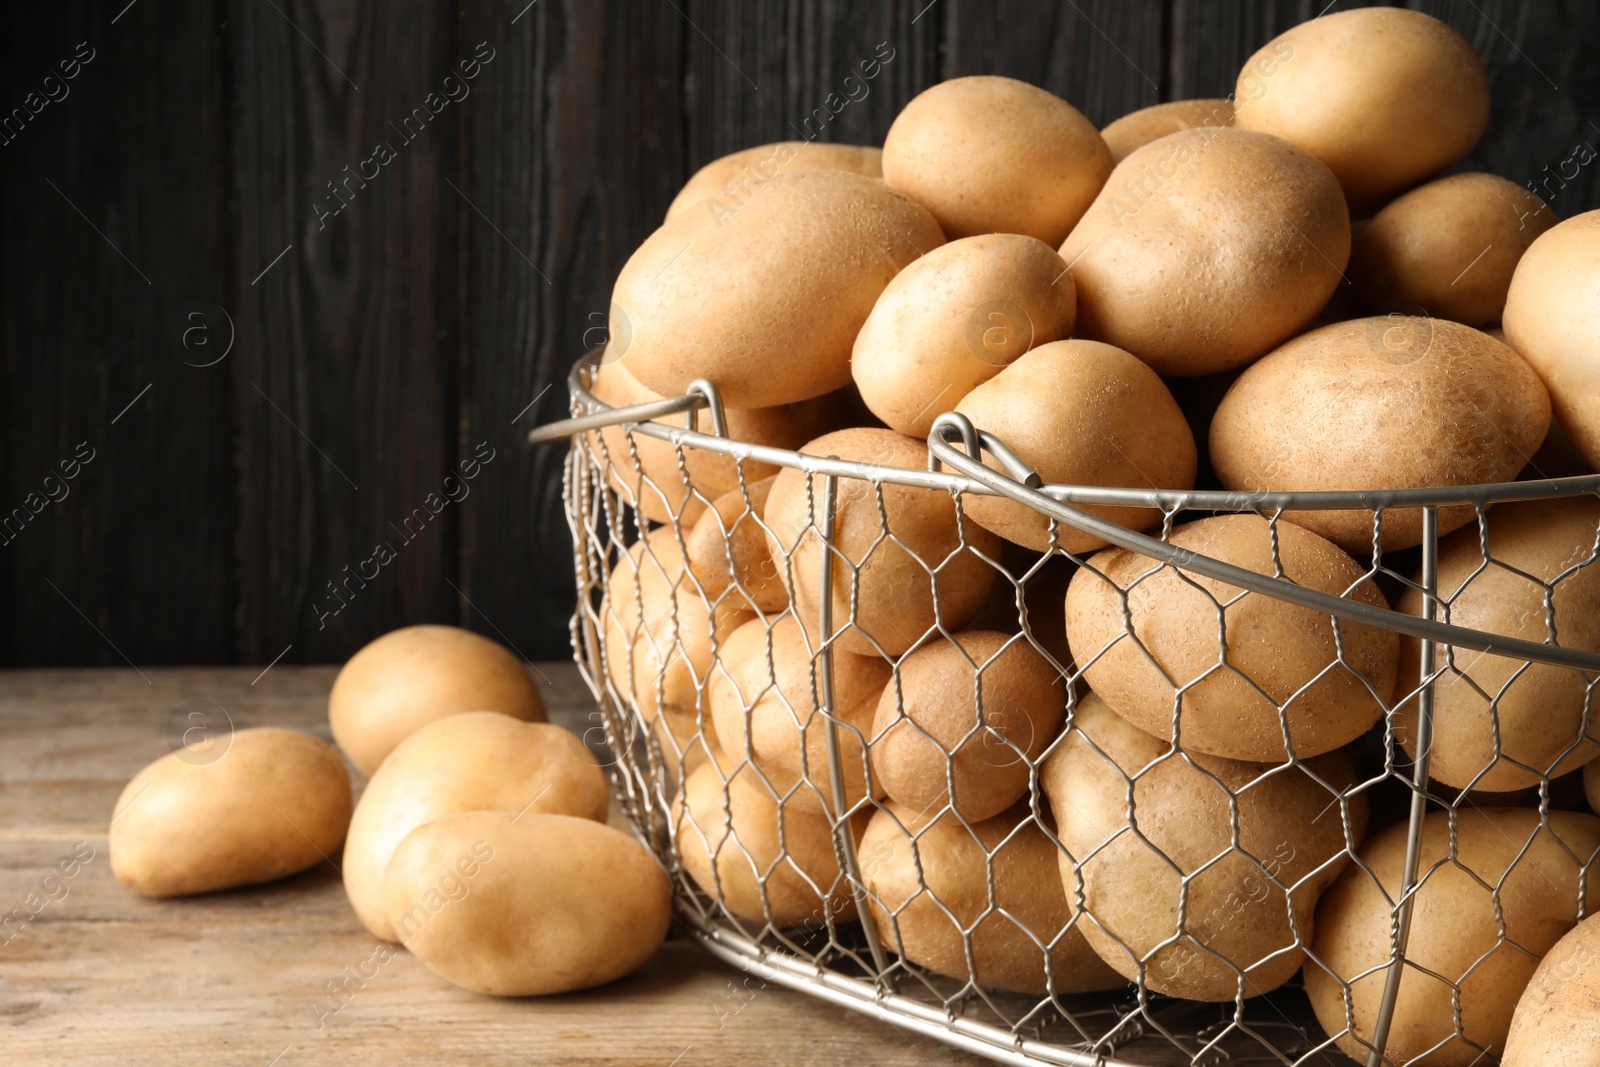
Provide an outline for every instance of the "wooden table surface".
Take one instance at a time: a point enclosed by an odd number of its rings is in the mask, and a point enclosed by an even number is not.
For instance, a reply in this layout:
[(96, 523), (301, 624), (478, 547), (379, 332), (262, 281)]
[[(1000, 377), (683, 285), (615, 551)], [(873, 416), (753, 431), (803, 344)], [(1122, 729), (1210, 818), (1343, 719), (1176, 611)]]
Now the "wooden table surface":
[[(236, 728), (273, 725), (303, 729), (327, 739), (326, 698), (334, 668), (279, 666), (258, 677), (259, 668), (32, 671), (0, 672), (0, 917), (37, 910), (29, 922), (0, 929), (0, 1064), (294, 1066), (341, 1063), (510, 1065), (517, 1064), (806, 1064), (854, 1061), (883, 1065), (981, 1063), (925, 1038), (778, 987), (734, 995), (742, 975), (676, 936), (637, 974), (596, 991), (538, 999), (499, 999), (458, 993), (403, 950), (383, 964), (368, 963), (379, 943), (362, 929), (347, 905), (339, 874), (328, 864), (272, 885), (183, 899), (151, 901), (115, 881), (106, 856), (107, 825), (120, 789), (142, 766), (170, 750), (171, 723), (201, 701), (224, 709)], [(539, 664), (552, 720), (583, 731), (593, 706), (571, 664)], [(346, 968), (374, 975), (334, 1014), (325, 985), (346, 978)], [(92, 852), (73, 878), (45, 883), (59, 860)]]

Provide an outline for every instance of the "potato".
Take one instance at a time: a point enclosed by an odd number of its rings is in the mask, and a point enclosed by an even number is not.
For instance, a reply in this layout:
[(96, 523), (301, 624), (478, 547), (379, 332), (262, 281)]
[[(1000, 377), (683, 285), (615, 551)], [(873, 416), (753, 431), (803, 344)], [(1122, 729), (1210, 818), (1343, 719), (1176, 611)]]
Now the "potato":
[[(1070, 927), (1074, 912), (1062, 888), (1055, 843), (1029, 818), (1025, 806), (973, 824), (970, 831), (950, 812), (914, 814), (915, 809), (894, 803), (874, 814), (861, 840), (860, 863), (870, 895), (868, 907), (882, 943), (911, 962), (934, 972), (994, 988), (1036, 994), (1069, 994), (1122, 988), (1125, 982), (1088, 947), (1079, 925)], [(970, 938), (976, 975), (968, 964), (964, 933)]]
[(713, 668), (717, 647), (751, 615), (743, 598), (731, 594), (712, 604), (688, 573), (683, 549), (671, 527), (660, 527), (629, 548), (617, 561), (606, 584), (606, 596), (601, 609), (603, 653), (609, 679), (632, 713), (645, 723), (665, 722), (682, 757), (700, 741), (715, 742), (711, 715), (702, 713), (701, 695)]
[(1197, 127), (1225, 127), (1233, 125), (1233, 105), (1231, 99), (1190, 99), (1166, 102), (1137, 110), (1116, 120), (1101, 130), (1102, 136), (1111, 152), (1113, 163), (1119, 163), (1135, 150), (1168, 135)]
[(718, 753), (690, 773), (675, 804), (675, 839), (683, 866), (697, 885), (732, 915), (758, 924), (823, 926), (830, 915), (837, 922), (856, 918), (856, 908), (851, 889), (839, 866), (829, 817), (782, 805), (751, 763)]
[(759, 193), (759, 184), (779, 174), (810, 170), (839, 170), (873, 178), (882, 176), (882, 150), (873, 147), (800, 141), (787, 141), (747, 148), (713, 160), (696, 171), (667, 208), (667, 218), (703, 203), (715, 220), (734, 213)]
[(788, 594), (770, 554), (767, 538), (760, 521), (775, 475), (755, 481), (717, 497), (688, 534), (686, 544), (689, 569), (713, 601), (727, 594), (737, 603), (741, 599), (762, 613), (776, 613), (788, 605)]
[(1558, 221), (1542, 200), (1524, 187), (1497, 175), (1465, 172), (1441, 178), (1414, 189), (1385, 206), (1353, 241), (1349, 275), (1363, 300), (1373, 309), (1426, 313), (1479, 328), (1500, 320), (1514, 269), (1528, 246)]
[[(834, 811), (828, 744), (829, 721), (821, 710), (821, 664), (813, 677), (813, 660), (816, 650), (793, 617), (786, 614), (770, 624), (758, 618), (743, 624), (725, 641), (709, 684), (708, 699), (720, 747), (736, 758), (749, 756), (789, 811), (817, 812)], [(838, 734), (847, 805), (852, 806), (866, 796), (865, 754), (879, 697), (892, 672), (885, 659), (837, 650), (833, 653), (833, 716), (841, 721)]]
[[(865, 655), (899, 655), (914, 646), (938, 621), (948, 630), (960, 629), (979, 609), (996, 573), (979, 554), (995, 559), (999, 541), (993, 534), (959, 518), (949, 492), (855, 479), (838, 481), (833, 535), (832, 628), (839, 649)], [(764, 514), (772, 556), (789, 590), (792, 608), (809, 633), (817, 634), (820, 607), (824, 478), (801, 471), (788, 467), (775, 478)], [(827, 434), (806, 445), (802, 452), (887, 467), (925, 469), (926, 445), (886, 429), (858, 428)]]
[(1328, 14), (1293, 27), (1256, 52), (1242, 68), (1235, 89), (1235, 124), (1241, 128), (1279, 136), (1316, 156), (1335, 172), (1356, 217), (1363, 217), (1391, 197), (1450, 166), (1467, 154), (1486, 130), (1491, 95), (1486, 69), (1467, 41), (1442, 22), (1420, 12), (1400, 8), (1368, 7)]
[[(687, 531), (705, 512), (706, 502), (737, 491), (740, 483), (737, 460), (702, 448), (685, 447), (680, 468), (679, 451), (673, 444), (639, 433), (630, 436), (620, 425), (587, 434), (588, 445), (597, 460), (607, 465), (606, 477), (612, 490), (653, 522), (670, 523), (676, 515)], [(793, 450), (833, 426), (837, 397), (823, 397), (803, 402), (756, 409), (725, 409), (727, 436), (738, 441)], [(614, 408), (652, 402), (663, 398), (640, 384), (621, 363), (612, 361), (599, 366), (591, 392), (598, 399)], [(777, 467), (749, 459), (743, 463), (747, 483), (774, 475)], [(709, 412), (696, 412), (698, 431), (713, 433)], [(675, 428), (685, 426), (683, 415), (655, 420)]]
[(937, 416), (951, 409), (976, 386), (989, 380), (1029, 349), (1070, 335), (1075, 319), (1075, 290), (1065, 263), (1050, 246), (1030, 237), (1008, 234), (985, 234), (956, 240), (929, 253), (903, 270), (881, 295), (856, 340), (852, 358), (852, 374), (868, 407), (891, 428), (914, 437), (926, 438)]
[(1600, 348), (1600, 209), (1565, 220), (1537, 239), (1518, 263), (1505, 304), (1503, 325), (1511, 346), (1533, 366), (1549, 390), (1558, 419), (1591, 469), (1600, 469), (1600, 363), (1594, 356)]
[(1032, 765), (1058, 735), (1065, 713), (1066, 693), (1059, 671), (1026, 640), (993, 631), (965, 631), (952, 638), (935, 637), (906, 656), (879, 699), (870, 732), (873, 773), (890, 797), (910, 811), (935, 814), (949, 806), (974, 823), (999, 815), (1027, 793)]
[[(1068, 643), (1091, 688), (1131, 723), (1160, 738), (1180, 737), (1184, 751), (1259, 762), (1279, 762), (1291, 751), (1301, 759), (1325, 753), (1357, 739), (1378, 720), (1395, 687), (1399, 638), (1395, 633), (1347, 622), (1336, 624), (1326, 615), (1188, 572), (1158, 566), (1149, 558), (1114, 547), (1094, 556), (1074, 574), (1066, 599)], [(1382, 593), (1363, 577), (1363, 568), (1328, 541), (1285, 520), (1276, 522), (1277, 559), (1290, 582), (1373, 606), (1388, 607)], [(1253, 515), (1220, 515), (1181, 525), (1169, 536), (1171, 546), (1263, 574), (1275, 573), (1272, 532), (1266, 519)], [(1286, 732), (1280, 721), (1278, 705), (1285, 705)], [(1178, 688), (1184, 691), (1174, 723)], [(1219, 643), (1219, 621), (1226, 625)]]
[(676, 397), (696, 378), (712, 380), (729, 408), (759, 408), (796, 402), (825, 394), (849, 383), (851, 345), (881, 292), (905, 265), (943, 243), (944, 236), (928, 210), (876, 180), (837, 171), (817, 170), (784, 174), (763, 182), (737, 211), (724, 215), (688, 210), (672, 217), (643, 243), (621, 270), (614, 292), (609, 336), (624, 339), (623, 365), (647, 388)]
[(984, 629), (1013, 634), (1022, 632), (1022, 619), (1026, 617), (1030, 642), (1041, 654), (1051, 658), (1064, 676), (1070, 672), (1073, 661), (1066, 637), (1064, 613), (1061, 609), (1075, 565), (1064, 556), (1054, 555), (1042, 561), (1018, 547), (1011, 550), (1003, 564), (1009, 572), (996, 579), (979, 613), (969, 624), (969, 629)]
[[(1343, 753), (1326, 754), (1285, 769), (1202, 755), (1174, 758), (1169, 743), (1138, 730), (1092, 693), (1077, 706), (1067, 738), (1046, 760), (1040, 777), (1066, 851), (1060, 854), (1060, 873), (1069, 900), (1082, 893), (1078, 928), (1107, 965), (1155, 992), (1197, 1000), (1224, 1002), (1265, 993), (1291, 979), (1303, 961), (1317, 898), (1348, 861), (1348, 849), (1360, 843), (1368, 817), (1363, 793), (1339, 802), (1338, 793), (1356, 782), (1355, 768)], [(1186, 899), (1186, 919), (1180, 920), (1180, 901)]]
[(1092, 124), (1076, 108), (1043, 89), (1005, 77), (970, 76), (948, 80), (919, 93), (896, 117), (885, 139), (883, 160), (884, 182), (925, 204), (951, 239), (986, 233), (1024, 234), (1056, 247), (1075, 225), (1112, 170), (1110, 151)]
[[(1049, 483), (1141, 488), (1189, 489), (1194, 487), (1197, 457), (1193, 435), (1180, 408), (1156, 373), (1128, 352), (1096, 341), (1070, 340), (1039, 346), (966, 395), (955, 408), (979, 428), (995, 434)], [(970, 495), (963, 502), (971, 521), (1015, 543), (1043, 553), (1052, 547), (1051, 520), (1037, 511), (1003, 497)], [(1162, 522), (1159, 510), (1085, 505), (1083, 510), (1130, 528), (1142, 529)], [(1067, 552), (1080, 553), (1105, 546), (1106, 541), (1061, 523), (1054, 532), (1054, 543)], [(1004, 472), (997, 459), (985, 455), (985, 464)]]
[(1302, 329), (1328, 301), (1342, 277), (1350, 246), (1349, 216), (1334, 175), (1312, 156), (1277, 138), (1233, 128), (1200, 128), (1169, 135), (1132, 152), (1119, 165), (1061, 249), (1078, 289), (1078, 337), (1106, 342), (1132, 352), (1164, 376), (1191, 376), (1215, 373), (1252, 362)]
[[(1592, 564), (1600, 521), (1600, 499), (1586, 496), (1553, 500), (1500, 503), (1486, 514), (1490, 564), (1486, 566), (1476, 523), (1441, 542), (1438, 567), (1438, 592), (1449, 605), (1448, 623), (1539, 643), (1555, 638), (1564, 647), (1600, 652), (1600, 567)], [(1537, 787), (1542, 777), (1555, 778), (1600, 757), (1600, 725), (1586, 722), (1589, 685), (1580, 671), (1445, 646), (1437, 649), (1437, 664), (1445, 670), (1435, 684), (1430, 776), (1452, 787), (1497, 792)], [(1420, 640), (1402, 636), (1399, 693), (1410, 693), (1420, 686)], [(1411, 699), (1398, 710), (1398, 732), (1408, 754), (1417, 756), (1417, 702)], [(1400, 610), (1419, 616), (1424, 612), (1421, 591), (1408, 587), (1399, 603)], [(1553, 621), (1547, 617), (1545, 582), (1556, 582), (1553, 588)]]
[[(1355, 320), (1322, 327), (1283, 345), (1240, 376), (1219, 407), (1210, 427), (1210, 458), (1224, 487), (1243, 491), (1393, 489), (1477, 484), (1511, 480), (1538, 448), (1550, 424), (1550, 401), (1536, 374), (1515, 352), (1479, 331), (1445, 320), (1396, 315)], [(1373, 513), (1366, 510), (1286, 511), (1291, 520), (1332, 540), (1351, 553), (1371, 554), (1375, 538)], [(1383, 512), (1382, 547), (1387, 552), (1419, 545), (1422, 538), (1422, 510), (1390, 508)], [(1469, 505), (1439, 508), (1439, 532), (1446, 533), (1471, 521), (1476, 513)]]
[(433, 819), (466, 811), (491, 811), (565, 814), (605, 822), (609, 798), (606, 777), (578, 737), (557, 725), (525, 723), (492, 712), (467, 712), (430, 723), (403, 741), (372, 777), (357, 804), (346, 839), (342, 867), (345, 889), (359, 920), (377, 938), (397, 941), (385, 918), (384, 871), (397, 845), (411, 830)]
[(1600, 990), (1596, 990), (1593, 967), (1600, 951), (1600, 918), (1590, 917), (1565, 934), (1544, 957), (1515, 1007), (1500, 1067), (1547, 1067), (1558, 1064), (1568, 1067), (1600, 1067)]
[(345, 764), (333, 747), (310, 735), (284, 728), (243, 729), (215, 741), (216, 749), (179, 749), (150, 763), (131, 780), (118, 798), (109, 830), (109, 852), (113, 874), (124, 884), (145, 896), (164, 897), (202, 893), (276, 880), (328, 860), (344, 838), (351, 814), (351, 787)]
[(600, 822), (565, 815), (479, 811), (444, 816), (419, 826), (401, 839), (385, 871), (383, 887), (387, 921), (420, 960), (460, 989), (497, 996), (525, 996), (561, 993), (606, 984), (635, 970), (653, 955), (664, 939), (671, 920), (671, 886), (658, 861), (637, 840)]
[[(1504, 1043), (1517, 1001), (1543, 955), (1576, 923), (1581, 905), (1592, 913), (1600, 902), (1600, 884), (1591, 873), (1580, 892), (1580, 866), (1591, 864), (1600, 844), (1600, 818), (1572, 812), (1550, 812), (1545, 828), (1536, 809), (1468, 808), (1427, 813), (1422, 832), (1419, 869), (1421, 884), (1414, 894), (1404, 968), (1385, 1055), (1389, 1063), (1403, 1064), (1425, 1055), (1428, 1065), (1467, 1067), (1497, 1055)], [(1322, 897), (1304, 977), (1306, 991), (1321, 1024), (1347, 1054), (1364, 1062), (1389, 971), (1394, 902), (1401, 889), (1408, 826), (1402, 822), (1375, 834), (1359, 852), (1360, 865), (1352, 865)]]
[(334, 681), (328, 703), (331, 732), (337, 745), (361, 772), (370, 776), (401, 741), (425, 725), (459, 712), (481, 710), (499, 712), (524, 721), (542, 722), (547, 717), (538, 690), (523, 661), (492, 640), (453, 626), (419, 625), (392, 631), (367, 644), (346, 662)]

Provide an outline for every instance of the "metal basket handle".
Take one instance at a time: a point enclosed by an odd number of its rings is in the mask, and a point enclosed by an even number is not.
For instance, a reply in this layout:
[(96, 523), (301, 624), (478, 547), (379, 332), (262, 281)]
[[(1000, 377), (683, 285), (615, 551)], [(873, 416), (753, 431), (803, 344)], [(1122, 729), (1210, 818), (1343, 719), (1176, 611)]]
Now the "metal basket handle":
[[(1210, 558), (1128, 529), (1069, 504), (1059, 502), (1039, 490), (1042, 479), (1004, 444), (953, 411), (939, 416), (929, 434), (930, 463), (944, 464), (995, 493), (1112, 544), (1169, 565), (1324, 614), (1434, 642), (1502, 656), (1557, 665), (1600, 675), (1600, 654), (1479, 631), (1419, 617), (1346, 599)], [(955, 447), (953, 439), (976, 444), (1008, 469), (1004, 474)]]

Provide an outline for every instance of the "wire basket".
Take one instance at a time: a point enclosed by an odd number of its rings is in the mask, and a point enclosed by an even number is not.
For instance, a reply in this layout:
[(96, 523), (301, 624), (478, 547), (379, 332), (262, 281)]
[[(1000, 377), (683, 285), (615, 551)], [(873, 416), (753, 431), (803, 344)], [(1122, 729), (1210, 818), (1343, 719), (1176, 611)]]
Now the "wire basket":
[[(1408, 1062), (1430, 1052), (1446, 1063), (1492, 1059), (1473, 1023), (1474, 986), (1539, 957), (1501, 902), (1543, 877), (1573, 922), (1586, 916), (1598, 840), (1571, 828), (1572, 767), (1600, 749), (1590, 718), (1600, 653), (1558, 643), (1566, 591), (1600, 579), (1594, 526), (1545, 574), (1494, 558), (1486, 518), (1490, 504), (1596, 497), (1600, 476), (1402, 491), (1292, 492), (1153, 491), (1046, 485), (1002, 442), (953, 413), (935, 422), (924, 469), (825, 458), (736, 440), (714, 386), (696, 381), (686, 396), (613, 409), (589, 392), (604, 351), (595, 350), (570, 375), (572, 418), (534, 431), (534, 443), (572, 438), (564, 484), (578, 594), (571, 632), (576, 661), (601, 707), (625, 815), (673, 876), (678, 920), (706, 949), (763, 982), (791, 987), (1003, 1063), (1072, 1065)], [(1423, 948), (1408, 957), (1413, 904), (1430, 884), (1466, 878), (1485, 896), (1499, 930), (1464, 966), (1443, 972)], [(1285, 560), (1300, 521), (1352, 510), (1372, 515), (1371, 561), (1329, 588), (1295, 581)], [(1316, 900), (1336, 878), (1381, 893), (1385, 939), (1358, 971), (1315, 942)], [(1201, 699), (1231, 699), (1281, 728), (1282, 754), (1253, 762), (1190, 753), (1184, 734)], [(1436, 702), (1477, 694), (1492, 749), (1482, 772), (1453, 789), (1430, 777)], [(1115, 657), (1166, 683), (1170, 722), (1129, 738), (1087, 684)], [(1229, 628), (1248, 611), (1287, 611), (1324, 665), (1306, 678), (1279, 678), (1281, 656)], [(1514, 635), (1450, 624), (1472, 585), (1507, 579), (1533, 584)], [(1319, 693), (1333, 685), (1370, 703), (1370, 725), (1328, 757), (1297, 753), (1295, 739), (1317, 735)], [(969, 519), (976, 497), (1008, 498), (1049, 520), (1048, 552), (1003, 545)], [(1459, 852), (1480, 807), (1510, 802), (1526, 807), (1498, 870), (1473, 870)], [(1568, 717), (1572, 738), (1534, 753), (1502, 739), (1502, 717), (1526, 714), (1520, 679)], [(1086, 652), (1061, 633), (1066, 579), (1086, 569), (1114, 628)], [(1183, 530), (1195, 519), (1247, 524), (1270, 558), (1245, 567), (1188, 546)], [(949, 500), (948, 545), (912, 545), (891, 515), (905, 492)], [(762, 518), (771, 473), (803, 471), (809, 523), (780, 537)], [(876, 599), (914, 593), (925, 580), (932, 619), (924, 634), (881, 634)], [(1203, 605), (1201, 625), (1178, 635), (1148, 624), (1148, 613), (1182, 598)], [(1396, 1018), (1403, 976), (1439, 985), (1431, 1018)], [(1321, 805), (1308, 830), (1267, 843), (1260, 822), (1297, 805)], [(1178, 678), (1160, 641), (1213, 649), (1216, 662)], [(978, 567), (989, 587), (978, 611), (946, 612), (952, 589)], [(1397, 862), (1381, 871), (1357, 855), (1388, 822)], [(1441, 593), (1441, 526), (1463, 528), (1445, 543), (1447, 570), (1477, 546), (1481, 557)], [(893, 746), (933, 770), (896, 780), (880, 754)], [(1386, 641), (1398, 647), (1392, 687), (1362, 658)], [(1419, 547), (1386, 550), (1384, 533), (1421, 515)], [(1148, 535), (1107, 520), (1103, 508), (1149, 508)], [(1073, 791), (1097, 782), (1097, 818), (1084, 815)], [(1085, 542), (1125, 549), (1117, 572), (1087, 548)], [(1307, 986), (1332, 1005), (1318, 1021)], [(942, 700), (961, 723), (925, 711)], [(744, 993), (712, 1011), (736, 1015)]]

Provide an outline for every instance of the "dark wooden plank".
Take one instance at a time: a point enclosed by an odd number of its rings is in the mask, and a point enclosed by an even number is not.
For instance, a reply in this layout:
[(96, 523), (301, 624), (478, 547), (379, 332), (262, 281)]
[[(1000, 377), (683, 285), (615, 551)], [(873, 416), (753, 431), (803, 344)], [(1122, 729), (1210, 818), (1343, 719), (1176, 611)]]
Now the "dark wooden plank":
[(529, 449), (524, 436), (529, 428), (567, 413), (566, 374), (586, 348), (604, 339), (613, 278), (637, 245), (657, 226), (682, 171), (682, 37), (691, 31), (669, 5), (579, 4), (508, 5), (475, 1), (465, 4), (463, 47), (487, 41), (499, 54), (478, 80), (466, 113), (470, 124), (460, 193), (444, 191), (461, 213), (466, 237), (460, 447), (466, 451), (486, 441), (497, 457), (477, 479), (474, 499), (462, 508), (460, 623), (512, 644), (528, 657), (568, 656), (567, 622), (574, 602), (570, 542), (561, 502), (562, 446)]
[(946, 58), (944, 77), (995, 73), (1034, 83), (1061, 96), (1101, 126), (1126, 113), (1162, 100), (1164, 5), (1160, 0), (1082, 0), (1069, 4), (1042, 4), (1019, 0), (940, 0), (945, 22)]
[(1247, 58), (1278, 34), (1317, 15), (1328, 0), (1233, 0), (1224, 4), (1202, 0), (1171, 0), (1171, 32), (1168, 54), (1168, 99), (1231, 97), (1239, 72)]
[(239, 539), (241, 652), (246, 661), (268, 661), (292, 644), (286, 662), (339, 660), (382, 631), (409, 622), (455, 620), (455, 597), (445, 582), (452, 574), (460, 505), (435, 506), (456, 456), (455, 344), (457, 207), (450, 186), (460, 108), (444, 94), (458, 58), (453, 11), (442, 3), (284, 2), (239, 7), (228, 30), (234, 67), (233, 166), (240, 204), (234, 292), (240, 338), (232, 401), (240, 433)]
[[(4, 419), (0, 543), (0, 663), (151, 664), (232, 658), (234, 609), (232, 440), (228, 402), (231, 361), (203, 369), (184, 365), (171, 328), (174, 314), (192, 302), (226, 303), (228, 262), (224, 57), (216, 5), (205, 0), (115, 10), (81, 5), (29, 5), (9, 12), (0, 102), (9, 124), (0, 136), (0, 300)], [(206, 362), (199, 342), (207, 330), (219, 355), (228, 329), (218, 315), (193, 324), (191, 361)]]

